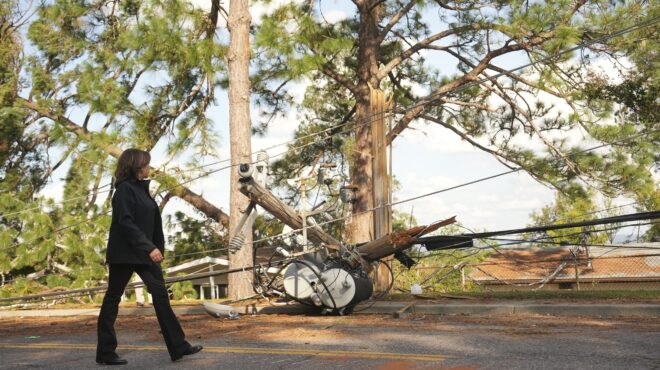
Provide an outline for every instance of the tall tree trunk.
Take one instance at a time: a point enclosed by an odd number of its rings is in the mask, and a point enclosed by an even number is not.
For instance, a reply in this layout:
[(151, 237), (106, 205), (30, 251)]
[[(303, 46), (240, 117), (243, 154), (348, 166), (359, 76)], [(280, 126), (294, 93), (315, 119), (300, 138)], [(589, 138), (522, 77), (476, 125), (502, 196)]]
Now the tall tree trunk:
[[(247, 0), (231, 0), (229, 9), (228, 28), (230, 35), (230, 44), (227, 63), (229, 78), (229, 108), (230, 142), (231, 159), (233, 164), (251, 162), (251, 133), (249, 63), (251, 50), (249, 35), (249, 29), (251, 21)], [(239, 177), (237, 168), (232, 168), (230, 178), (230, 238), (235, 233), (235, 228), (248, 205), (250, 201), (238, 190), (238, 181)], [(228, 291), (230, 299), (244, 298), (252, 294), (251, 274), (247, 271), (241, 273), (229, 274), (228, 279)], [(244, 246), (237, 253), (229, 255), (230, 263), (230, 268), (238, 268), (252, 264), (252, 234), (249, 230)]]
[(356, 201), (353, 205), (353, 216), (347, 228), (347, 239), (353, 243), (365, 242), (374, 239), (374, 231), (373, 212), (368, 212), (373, 206), (373, 167), (371, 125), (371, 88), (379, 88), (378, 74), (379, 48), (379, 22), (381, 15), (381, 3), (377, 0), (364, 0), (357, 3), (360, 16), (360, 26), (358, 45), (358, 83), (356, 96), (356, 114), (357, 126), (355, 132), (355, 150), (352, 156), (351, 177), (352, 183), (356, 188)]

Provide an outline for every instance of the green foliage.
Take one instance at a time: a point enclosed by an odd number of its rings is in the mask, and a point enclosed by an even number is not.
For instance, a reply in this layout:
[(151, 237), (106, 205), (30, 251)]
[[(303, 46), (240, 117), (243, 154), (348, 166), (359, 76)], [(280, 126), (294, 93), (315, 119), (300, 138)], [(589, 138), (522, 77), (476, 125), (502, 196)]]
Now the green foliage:
[[(100, 1), (57, 0), (37, 3), (12, 1), (0, 4), (0, 137), (0, 273), (22, 287), (21, 294), (49, 287), (79, 288), (97, 285), (107, 273), (103, 263), (110, 219), (110, 180), (115, 164), (108, 147), (138, 147), (149, 151), (161, 142), (172, 157), (185, 152), (197, 160), (216, 155), (217, 137), (205, 111), (214, 101), (215, 91), (224, 68), (225, 47), (216, 37), (216, 26), (208, 15), (184, 0)], [(208, 226), (188, 223), (190, 234), (182, 238), (196, 245), (190, 250), (204, 250), (221, 241), (195, 229)], [(54, 194), (44, 191), (45, 184), (61, 182), (63, 203), (53, 202)], [(185, 174), (180, 174), (173, 179), (162, 180), (161, 189), (172, 189)], [(54, 179), (53, 173), (60, 166), (66, 170), (62, 180)], [(20, 285), (21, 277), (36, 272), (34, 281)], [(213, 243), (199, 247), (207, 238)]]
[[(253, 228), (253, 240), (258, 240), (270, 237), (281, 234), (285, 225), (279, 220), (271, 217), (269, 218), (262, 214), (258, 214), (254, 221)], [(255, 244), (255, 248), (262, 248), (270, 243), (262, 243)]]
[(192, 281), (184, 281), (182, 282), (178, 282), (171, 285), (169, 287), (173, 294), (174, 300), (191, 299), (197, 299), (197, 293), (193, 286)]
[(219, 234), (217, 230), (217, 224), (210, 220), (206, 219), (199, 220), (190, 217), (181, 212), (176, 212), (173, 217), (171, 215), (168, 222), (171, 228), (174, 232), (169, 238), (169, 244), (173, 246), (173, 253), (168, 263), (173, 266), (185, 262), (211, 255), (222, 256), (226, 256), (228, 242), (226, 234)]
[(451, 251), (428, 251), (415, 250), (408, 253), (418, 262), (409, 269), (397, 262), (394, 263), (394, 274), (396, 278), (393, 290), (410, 293), (410, 287), (415, 284), (420, 285), (424, 293), (441, 293), (474, 292), (481, 291), (480, 287), (467, 278), (463, 279), (463, 275), (467, 277), (474, 270), (473, 266), (487, 259), (491, 252), (486, 250), (460, 249)]
[[(441, 293), (472, 292), (479, 291), (480, 287), (474, 284), (468, 279), (463, 280), (462, 271), (466, 277), (473, 271), (472, 265), (477, 264), (485, 260), (492, 252), (488, 250), (469, 248), (444, 251), (428, 251), (420, 249), (413, 249), (407, 252), (417, 263), (410, 269), (395, 261), (394, 266), (395, 281), (394, 290), (410, 293), (410, 289), (413, 284), (419, 284), (425, 293)], [(455, 224), (440, 229), (433, 235), (453, 235), (461, 233), (461, 227)]]
[[(584, 221), (596, 218), (601, 216), (597, 211), (601, 208), (595, 199), (596, 197), (594, 191), (584, 192), (581, 188), (577, 188), (575, 192), (567, 194), (557, 193), (555, 199), (554, 203), (546, 206), (531, 215), (534, 225), (544, 225)], [(566, 229), (547, 231), (547, 236), (551, 237), (552, 241), (558, 243), (567, 243), (573, 245), (578, 245), (584, 242), (591, 244), (601, 244), (612, 241), (608, 237), (612, 235), (605, 232), (590, 232), (590, 228), (572, 228)], [(533, 239), (533, 236), (528, 235), (525, 239)], [(551, 245), (551, 247), (557, 247), (557, 245)]]
[(45, 287), (44, 286), (34, 281), (28, 279), (22, 278), (18, 278), (10, 284), (5, 285), (0, 287), (0, 297), (5, 298), (30, 294), (36, 291), (41, 290)]
[(393, 210), (392, 215), (392, 232), (398, 232), (407, 230), (413, 227), (418, 226), (418, 223), (416, 219), (413, 215), (403, 212), (397, 210)]
[[(597, 43), (581, 51), (581, 58), (565, 51), (580, 43), (606, 36), (614, 31), (656, 18), (660, 7), (654, 2), (587, 2), (555, 1), (529, 2), (520, 0), (484, 4), (476, 1), (416, 2), (407, 13), (392, 24), (392, 31), (385, 35), (371, 32), (372, 18), (380, 32), (408, 3), (397, 1), (374, 2), (362, 8), (358, 7), (346, 19), (330, 24), (312, 4), (296, 5), (286, 4), (264, 18), (255, 31), (255, 44), (261, 57), (256, 63), (256, 91), (260, 103), (270, 107), (273, 115), (294, 103), (286, 90), (300, 87), (290, 81), (309, 79), (304, 101), (298, 106), (304, 119), (296, 135), (300, 139), (277, 165), (276, 179), (297, 173), (320, 155), (352, 168), (353, 142), (368, 139), (369, 129), (356, 132), (355, 128), (371, 123), (366, 109), (355, 111), (360, 104), (369, 106), (368, 90), (381, 89), (394, 101), (394, 124), (405, 124), (424, 115), (451, 129), (465, 140), (488, 143), (487, 148), (498, 160), (527, 171), (532, 177), (566, 194), (578, 187), (593, 187), (609, 197), (624, 195), (635, 197), (648, 209), (658, 209), (658, 189), (650, 170), (657, 161), (658, 133), (651, 128), (657, 124), (656, 90), (657, 76), (657, 24)], [(636, 82), (603, 89), (594, 85), (589, 73), (597, 62), (610, 61), (615, 64), (628, 57), (644, 76)], [(480, 64), (506, 65), (488, 58), (491, 52), (522, 56), (518, 51), (506, 50), (511, 44), (522, 48), (534, 66), (485, 83), (469, 85), (473, 81), (503, 72), (495, 66), (475, 75), (469, 75)], [(328, 129), (333, 135), (333, 140), (343, 145), (306, 146), (305, 133)], [(625, 120), (611, 115), (614, 106), (623, 104), (631, 109)], [(574, 143), (565, 138), (579, 129), (586, 139)], [(424, 106), (417, 116), (407, 117), (406, 106)], [(545, 150), (530, 150), (525, 141), (542, 142)], [(423, 87), (429, 93), (424, 96), (415, 95), (413, 86)], [(406, 50), (423, 50), (399, 61)], [(605, 149), (597, 151), (584, 150), (605, 143)], [(428, 36), (441, 40), (428, 47)], [(441, 32), (453, 31), (453, 35), (441, 37)], [(433, 58), (444, 63), (428, 63)], [(431, 12), (439, 17), (424, 17)], [(376, 62), (367, 55), (377, 55)], [(275, 182), (290, 191), (281, 181)], [(348, 170), (342, 174), (348, 180)], [(392, 70), (385, 69), (394, 62)]]

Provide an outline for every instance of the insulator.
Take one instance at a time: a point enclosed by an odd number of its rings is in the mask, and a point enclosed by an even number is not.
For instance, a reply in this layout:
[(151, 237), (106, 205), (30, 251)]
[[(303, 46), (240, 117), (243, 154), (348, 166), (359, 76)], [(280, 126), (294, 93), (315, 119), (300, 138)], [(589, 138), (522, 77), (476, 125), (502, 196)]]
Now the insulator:
[(242, 247), (245, 242), (246, 236), (241, 233), (238, 233), (232, 237), (229, 243), (229, 249), (232, 254), (234, 254), (238, 252)]
[(276, 252), (285, 257), (289, 257), (290, 255), (289, 251), (279, 246), (276, 248)]
[(258, 152), (256, 157), (257, 161), (257, 162), (261, 162), (268, 163), (269, 159), (269, 157), (266, 151), (264, 150), (262, 150)]

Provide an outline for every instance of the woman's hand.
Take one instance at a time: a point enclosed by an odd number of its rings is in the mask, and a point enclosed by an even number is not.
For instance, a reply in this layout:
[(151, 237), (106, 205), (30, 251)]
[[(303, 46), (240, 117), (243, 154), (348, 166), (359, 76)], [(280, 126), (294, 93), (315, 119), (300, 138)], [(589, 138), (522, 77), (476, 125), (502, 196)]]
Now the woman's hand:
[(160, 263), (164, 258), (162, 254), (158, 248), (154, 248), (150, 253), (149, 255), (152, 261), (153, 261), (156, 263)]

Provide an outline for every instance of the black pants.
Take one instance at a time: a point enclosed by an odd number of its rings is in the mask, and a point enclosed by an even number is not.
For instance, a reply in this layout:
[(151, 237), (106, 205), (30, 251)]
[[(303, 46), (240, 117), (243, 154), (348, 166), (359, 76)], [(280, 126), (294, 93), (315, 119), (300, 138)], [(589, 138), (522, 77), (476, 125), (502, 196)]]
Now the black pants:
[(101, 363), (118, 357), (116, 353), (117, 341), (114, 325), (118, 312), (118, 307), (125, 288), (134, 272), (138, 274), (146, 286), (148, 291), (153, 297), (153, 304), (168, 351), (172, 359), (177, 358), (191, 346), (185, 339), (185, 335), (171, 307), (167, 290), (160, 265), (154, 264), (148, 265), (110, 264), (108, 286), (99, 315), (97, 328), (98, 338), (96, 361)]

